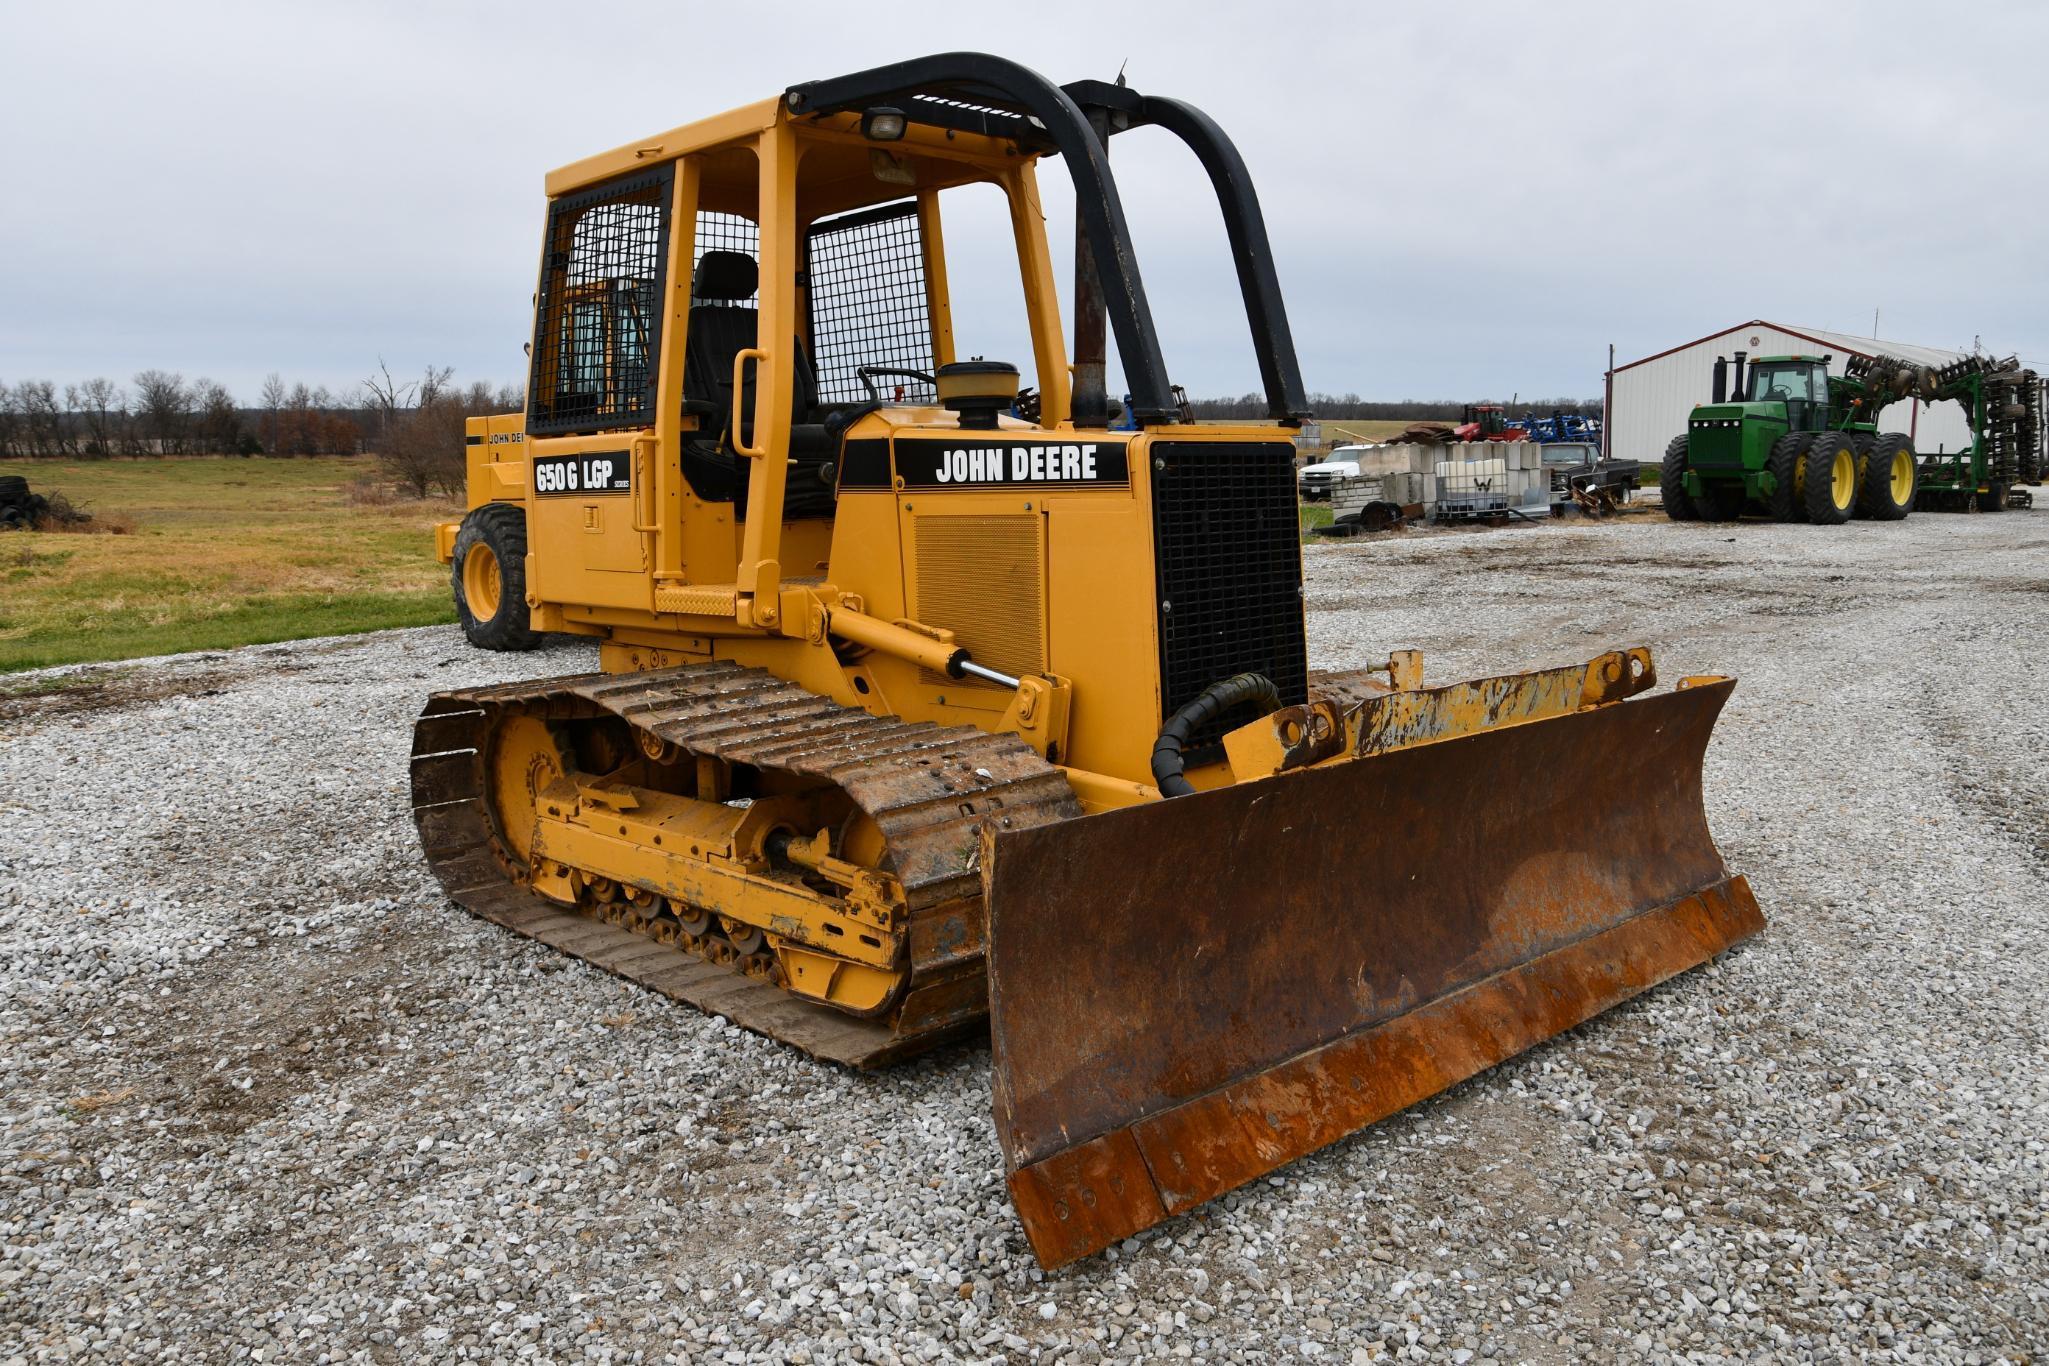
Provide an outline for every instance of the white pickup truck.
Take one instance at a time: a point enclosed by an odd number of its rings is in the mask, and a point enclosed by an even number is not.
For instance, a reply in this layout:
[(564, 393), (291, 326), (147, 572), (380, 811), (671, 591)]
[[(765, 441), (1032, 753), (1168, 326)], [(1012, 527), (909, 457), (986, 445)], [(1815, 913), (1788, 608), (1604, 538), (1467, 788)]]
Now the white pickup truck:
[(1333, 487), (1338, 480), (1354, 477), (1360, 473), (1360, 464), (1355, 454), (1366, 449), (1362, 444), (1334, 447), (1326, 460), (1303, 467), (1298, 474), (1298, 492), (1302, 501), (1324, 501), (1330, 499)]

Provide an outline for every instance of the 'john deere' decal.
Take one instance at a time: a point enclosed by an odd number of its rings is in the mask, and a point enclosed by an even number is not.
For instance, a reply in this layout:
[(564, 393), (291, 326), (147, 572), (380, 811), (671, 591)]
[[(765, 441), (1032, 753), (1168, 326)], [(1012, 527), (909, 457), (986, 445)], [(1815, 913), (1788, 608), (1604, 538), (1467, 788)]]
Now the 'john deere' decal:
[(536, 495), (587, 495), (631, 492), (631, 471), (628, 451), (536, 457), (533, 463), (533, 490)]
[(936, 489), (1005, 489), (1047, 487), (1123, 486), (1130, 482), (1125, 443), (1101, 441), (1054, 443), (966, 443), (948, 440), (900, 440), (894, 443), (895, 466), (905, 488)]

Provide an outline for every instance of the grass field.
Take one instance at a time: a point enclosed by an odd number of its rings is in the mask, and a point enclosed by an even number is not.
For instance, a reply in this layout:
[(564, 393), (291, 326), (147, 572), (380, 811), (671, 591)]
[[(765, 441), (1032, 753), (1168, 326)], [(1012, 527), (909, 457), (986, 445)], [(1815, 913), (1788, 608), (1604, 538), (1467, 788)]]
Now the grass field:
[(0, 472), (25, 475), (38, 493), (61, 493), (102, 519), (132, 521), (132, 534), (0, 533), (0, 672), (450, 621), (454, 617), (445, 569), (433, 559), (431, 525), (461, 511), (457, 503), (435, 500), (361, 504), (350, 496), (350, 484), (376, 471), (364, 458), (252, 459), (199, 457), (82, 461), (8, 461)]

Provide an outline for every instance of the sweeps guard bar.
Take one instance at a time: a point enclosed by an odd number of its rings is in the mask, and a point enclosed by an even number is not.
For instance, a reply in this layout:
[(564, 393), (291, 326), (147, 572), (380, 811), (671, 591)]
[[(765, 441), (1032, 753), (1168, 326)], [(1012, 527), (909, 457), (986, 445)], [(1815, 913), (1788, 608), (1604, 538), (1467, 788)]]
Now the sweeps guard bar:
[[(976, 131), (998, 132), (1007, 113), (1021, 140), (1037, 145), (1047, 138), (1066, 163), (1075, 186), (1077, 209), (1097, 262), (1105, 301), (1131, 393), (1133, 415), (1142, 421), (1173, 421), (1178, 415), (1121, 204), (1104, 149), (1073, 98), (1045, 78), (1015, 62), (988, 54), (961, 52), (932, 55), (845, 76), (789, 86), (784, 99), (791, 112), (806, 115), (839, 113), (897, 100), (910, 120), (952, 126), (964, 116), (981, 125)], [(1014, 117), (1013, 110), (1030, 115), (1045, 131), (1030, 138), (1031, 125)]]
[(1018, 63), (983, 53), (946, 53), (789, 87), (785, 99), (792, 112), (815, 115), (850, 111), (897, 100), (909, 121), (1010, 139), (1026, 147), (1056, 152), (1067, 162), (1126, 375), (1134, 416), (1145, 422), (1173, 421), (1178, 415), (1115, 183), (1102, 145), (1090, 125), (1087, 110), (1105, 110), (1110, 133), (1147, 125), (1163, 128), (1191, 148), (1209, 177), (1225, 220), (1271, 419), (1297, 426), (1309, 413), (1267, 230), (1248, 169), (1234, 145), (1212, 118), (1187, 103), (1095, 80), (1059, 87)]

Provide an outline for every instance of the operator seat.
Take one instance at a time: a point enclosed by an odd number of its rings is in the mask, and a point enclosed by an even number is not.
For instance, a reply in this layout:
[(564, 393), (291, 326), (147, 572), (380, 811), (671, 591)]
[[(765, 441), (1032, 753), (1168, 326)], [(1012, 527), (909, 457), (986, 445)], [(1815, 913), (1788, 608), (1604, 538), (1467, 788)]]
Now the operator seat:
[[(743, 349), (757, 345), (758, 311), (739, 302), (753, 298), (758, 288), (758, 264), (752, 256), (733, 250), (710, 250), (701, 257), (695, 271), (685, 350), (685, 410), (700, 418), (700, 430), (683, 442), (683, 473), (700, 499), (735, 502), (738, 514), (744, 517), (748, 479), (731, 437), (736, 426), (743, 443), (751, 442), (756, 368), (750, 365), (736, 406), (733, 388), (733, 360)], [(792, 459), (785, 500), (787, 517), (830, 515), (833, 505), (831, 467), (837, 453), (837, 434), (815, 420), (816, 384), (814, 366), (801, 338), (793, 338)]]

